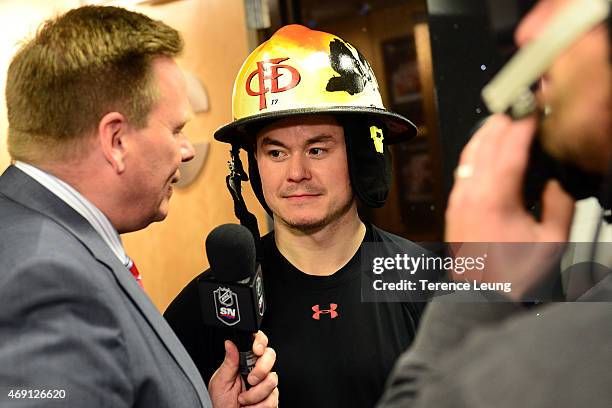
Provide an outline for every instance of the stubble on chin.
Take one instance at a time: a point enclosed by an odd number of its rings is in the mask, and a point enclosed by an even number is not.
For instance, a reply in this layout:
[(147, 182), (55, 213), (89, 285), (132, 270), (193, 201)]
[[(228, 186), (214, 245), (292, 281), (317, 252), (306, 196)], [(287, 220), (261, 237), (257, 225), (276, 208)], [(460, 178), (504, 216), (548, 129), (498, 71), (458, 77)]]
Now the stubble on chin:
[(315, 233), (321, 230), (339, 220), (348, 213), (355, 202), (355, 196), (350, 196), (352, 197), (343, 204), (324, 216), (319, 218), (301, 219), (284, 218), (277, 213), (274, 213), (274, 217), (290, 229), (294, 230), (306, 235)]

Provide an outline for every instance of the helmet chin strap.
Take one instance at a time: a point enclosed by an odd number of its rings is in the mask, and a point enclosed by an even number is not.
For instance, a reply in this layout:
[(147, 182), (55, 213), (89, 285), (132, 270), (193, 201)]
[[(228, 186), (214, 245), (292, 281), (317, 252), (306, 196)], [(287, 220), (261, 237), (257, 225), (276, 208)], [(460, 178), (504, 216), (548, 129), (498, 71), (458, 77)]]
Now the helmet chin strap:
[(228, 163), (229, 167), (229, 173), (226, 177), (226, 184), (234, 203), (234, 211), (235, 215), (239, 220), (241, 225), (245, 226), (252, 234), (255, 242), (256, 250), (256, 257), (259, 263), (262, 259), (261, 238), (256, 217), (252, 213), (248, 211), (246, 204), (242, 195), (242, 182), (250, 180), (244, 170), (240, 157), (240, 147), (238, 143), (233, 143), (230, 152), (231, 159)]

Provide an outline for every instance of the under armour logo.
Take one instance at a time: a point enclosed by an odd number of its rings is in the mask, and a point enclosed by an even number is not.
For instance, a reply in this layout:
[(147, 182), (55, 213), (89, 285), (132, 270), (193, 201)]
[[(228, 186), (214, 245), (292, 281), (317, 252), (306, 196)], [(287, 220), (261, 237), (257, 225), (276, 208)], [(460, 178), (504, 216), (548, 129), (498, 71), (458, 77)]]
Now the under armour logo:
[(312, 318), (316, 320), (320, 320), (320, 315), (323, 314), (330, 314), (331, 319), (333, 319), (339, 316), (338, 312), (336, 310), (338, 306), (338, 305), (334, 303), (330, 303), (330, 309), (328, 309), (320, 310), (320, 306), (319, 305), (315, 305), (311, 308), (314, 312)]
[[(259, 110), (267, 108), (266, 94), (269, 92), (274, 93), (284, 92), (297, 86), (301, 78), (299, 72), (293, 67), (287, 64), (279, 64), (289, 59), (290, 58), (277, 58), (264, 61), (260, 61), (256, 63), (257, 69), (251, 72), (246, 81), (246, 91), (249, 96), (259, 96), (260, 103)], [(279, 78), (283, 77), (286, 73), (290, 74), (290, 78), (284, 86), (279, 86)], [(251, 88), (251, 83), (254, 77), (258, 79), (256, 91)], [(266, 85), (266, 81), (270, 81), (270, 89)]]

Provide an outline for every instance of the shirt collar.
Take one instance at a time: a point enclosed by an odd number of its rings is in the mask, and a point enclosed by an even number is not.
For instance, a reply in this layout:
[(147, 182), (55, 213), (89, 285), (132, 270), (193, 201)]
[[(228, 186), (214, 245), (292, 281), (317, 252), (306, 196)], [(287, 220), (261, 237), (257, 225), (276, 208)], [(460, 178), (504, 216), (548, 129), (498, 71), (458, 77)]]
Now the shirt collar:
[(71, 186), (58, 178), (27, 163), (16, 161), (14, 165), (46, 188), (67, 204), (88, 221), (121, 262), (129, 268), (132, 264), (132, 262), (125, 252), (119, 234), (105, 215), (92, 203)]

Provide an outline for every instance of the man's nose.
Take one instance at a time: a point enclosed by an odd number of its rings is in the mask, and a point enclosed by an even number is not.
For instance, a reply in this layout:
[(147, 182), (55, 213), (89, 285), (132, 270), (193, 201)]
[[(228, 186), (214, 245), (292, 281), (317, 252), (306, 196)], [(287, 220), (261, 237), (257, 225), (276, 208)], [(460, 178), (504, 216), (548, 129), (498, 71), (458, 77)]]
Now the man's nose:
[(183, 162), (187, 162), (191, 160), (195, 157), (195, 150), (193, 146), (189, 140), (186, 136), (182, 136), (180, 148), (181, 156), (181, 161)]
[(307, 158), (300, 154), (294, 154), (289, 160), (289, 165), (287, 177), (288, 181), (297, 182), (310, 178), (310, 172), (309, 163)]

